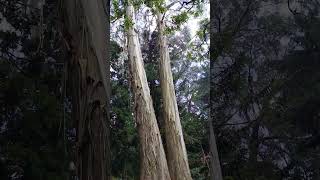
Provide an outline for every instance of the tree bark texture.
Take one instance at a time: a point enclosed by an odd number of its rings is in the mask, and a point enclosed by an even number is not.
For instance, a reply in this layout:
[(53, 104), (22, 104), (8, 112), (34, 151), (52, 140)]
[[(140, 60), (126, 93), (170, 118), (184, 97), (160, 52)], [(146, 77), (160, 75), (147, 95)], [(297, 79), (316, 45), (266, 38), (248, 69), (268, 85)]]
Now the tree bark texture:
[(188, 159), (180, 120), (178, 107), (176, 99), (170, 62), (169, 52), (167, 43), (167, 39), (165, 33), (165, 25), (163, 21), (163, 14), (158, 13), (159, 44), (160, 48), (160, 58), (159, 69), (160, 79), (161, 91), (163, 102), (164, 122), (166, 142), (167, 158), (170, 175), (172, 180), (192, 180), (191, 175), (188, 163)]
[[(72, 101), (72, 115), (76, 128), (76, 169), (79, 180), (107, 180), (111, 179), (109, 132), (109, 98), (110, 89), (109, 54), (108, 50), (109, 34), (107, 32), (109, 20), (106, 16), (105, 5), (102, 0), (61, 0), (63, 27), (64, 25), (65, 38), (68, 43), (70, 56), (67, 60), (68, 74), (68, 79)], [(106, 6), (109, 6), (109, 0)]]
[(129, 67), (131, 74), (131, 82), (132, 90), (134, 95), (135, 113), (135, 117), (137, 125), (140, 142), (140, 159), (141, 157), (140, 166), (140, 180), (170, 180), (170, 177), (168, 169), (167, 162), (159, 130), (156, 119), (153, 105), (147, 81), (146, 74), (142, 58), (138, 35), (134, 29), (135, 19), (133, 6), (129, 4), (126, 9), (126, 17), (134, 24), (127, 29), (128, 44), (129, 60)]

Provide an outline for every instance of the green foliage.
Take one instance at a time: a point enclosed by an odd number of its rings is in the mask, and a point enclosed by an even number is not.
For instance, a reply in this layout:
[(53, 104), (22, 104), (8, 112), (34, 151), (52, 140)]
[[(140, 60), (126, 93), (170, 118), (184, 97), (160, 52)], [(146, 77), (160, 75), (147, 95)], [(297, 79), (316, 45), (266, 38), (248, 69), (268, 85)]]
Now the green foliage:
[[(32, 25), (36, 25), (38, 18), (25, 13), (27, 7), (21, 6), (17, 1), (1, 2), (0, 12), (15, 29), (19, 33), (11, 32), (9, 36), (0, 28), (1, 47), (0, 72), (0, 132), (0, 142), (1, 146), (0, 151), (0, 175), (1, 179), (7, 179), (12, 178), (29, 180), (56, 179), (62, 180), (70, 177), (71, 173), (68, 169), (68, 165), (72, 158), (68, 152), (70, 149), (70, 139), (68, 139), (73, 137), (68, 132), (70, 125), (70, 116), (68, 112), (63, 113), (64, 109), (62, 101), (65, 101), (60, 92), (62, 75), (61, 66), (55, 59), (63, 58), (61, 54), (61, 46), (57, 39), (57, 28), (54, 24), (56, 2), (49, 0), (44, 8), (44, 18), (43, 25), (46, 26), (43, 33), (45, 44), (38, 50), (39, 44), (30, 39), (30, 30)], [(24, 54), (23, 58), (16, 57), (19, 53)], [(22, 48), (17, 50), (18, 44)], [(46, 14), (49, 10), (51, 14)], [(51, 60), (55, 60), (50, 62), (45, 60)]]
[(158, 12), (163, 13), (166, 11), (166, 7), (164, 5), (165, 1), (163, 0), (146, 0), (145, 3), (147, 7), (151, 8), (154, 13)]
[(176, 30), (176, 28), (174, 27), (166, 27), (164, 31), (164, 34), (167, 35), (172, 35)]
[(187, 22), (188, 18), (189, 17), (188, 12), (185, 11), (177, 15), (172, 17), (174, 24), (175, 22), (177, 26), (180, 27), (180, 25), (186, 22)]
[(140, 7), (144, 2), (144, 0), (128, 0), (130, 4), (132, 4), (135, 9), (139, 9)]
[[(59, 134), (59, 128), (62, 122), (62, 115), (61, 103), (59, 99), (49, 93), (50, 91), (47, 84), (42, 84), (36, 85), (34, 80), (26, 78), (18, 73), (14, 73), (7, 77), (1, 77), (5, 86), (0, 89), (0, 93), (5, 97), (1, 102), (7, 113), (7, 118), (2, 120), (1, 124), (6, 122), (7, 130), (1, 134), (0, 142), (4, 145), (1, 153), (5, 153), (6, 155), (5, 162), (22, 169), (25, 172), (24, 177), (27, 179), (43, 179), (50, 176), (51, 178), (66, 179), (68, 174), (67, 167), (70, 158), (65, 153), (66, 144), (63, 139), (62, 130)], [(17, 109), (19, 113), (16, 115), (13, 109)], [(4, 111), (0, 112), (3, 116)], [(16, 171), (11, 169), (12, 173)], [(16, 117), (11, 119), (10, 116)]]
[(204, 179), (208, 178), (206, 177), (208, 173), (208, 168), (203, 158), (204, 156), (204, 149), (203, 144), (206, 144), (207, 138), (206, 140), (205, 121), (204, 120), (191, 113), (184, 111), (183, 111), (181, 115), (181, 121), (183, 129), (184, 137), (185, 142), (188, 153), (188, 159), (191, 172), (193, 178), (196, 179)]
[(111, 16), (111, 20), (116, 20), (121, 18), (125, 13), (124, 9), (120, 7), (120, 4), (118, 0), (112, 0), (112, 6), (114, 10), (114, 12)]
[(196, 32), (197, 36), (201, 39), (199, 40), (205, 41), (205, 42), (209, 40), (209, 20), (210, 19), (206, 18), (200, 21), (200, 27), (198, 31)]
[(112, 75), (111, 80), (112, 87), (111, 106), (111, 143), (114, 145), (111, 147), (112, 157), (112, 174), (116, 177), (128, 179), (134, 179), (134, 177), (138, 177), (139, 167), (138, 140), (137, 132), (134, 124), (134, 120), (132, 116), (132, 108), (131, 97), (129, 93), (129, 85), (128, 85), (124, 69), (126, 69), (125, 65), (118, 62), (119, 54), (121, 52), (121, 48), (119, 46), (116, 42), (112, 41), (111, 44), (111, 67), (116, 71)]
[(125, 17), (124, 22), (124, 26), (126, 31), (130, 29), (128, 28), (132, 28), (134, 24), (131, 18), (132, 17)]

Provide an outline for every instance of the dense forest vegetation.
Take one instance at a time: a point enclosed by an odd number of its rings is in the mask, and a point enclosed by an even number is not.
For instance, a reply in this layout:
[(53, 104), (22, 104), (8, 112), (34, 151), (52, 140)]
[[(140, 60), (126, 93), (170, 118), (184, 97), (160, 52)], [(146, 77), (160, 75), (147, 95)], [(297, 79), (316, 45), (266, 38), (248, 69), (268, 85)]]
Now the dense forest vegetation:
[(0, 180), (45, 180), (146, 179), (177, 180), (184, 179), (207, 180), (320, 180), (320, 59), (320, 0), (209, 0), (190, 0), (184, 1), (166, 0), (130, 0), (126, 1), (82, 0), (0, 0)]

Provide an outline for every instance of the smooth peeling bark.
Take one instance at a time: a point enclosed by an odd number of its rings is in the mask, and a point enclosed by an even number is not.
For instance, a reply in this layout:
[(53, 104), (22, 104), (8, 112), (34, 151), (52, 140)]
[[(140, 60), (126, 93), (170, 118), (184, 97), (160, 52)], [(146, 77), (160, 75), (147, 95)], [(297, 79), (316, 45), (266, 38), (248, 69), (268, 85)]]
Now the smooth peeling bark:
[(166, 142), (167, 158), (170, 175), (172, 180), (190, 180), (192, 179), (188, 163), (187, 153), (183, 136), (183, 133), (179, 115), (178, 105), (177, 104), (171, 69), (169, 53), (168, 49), (167, 40), (165, 33), (165, 25), (163, 21), (163, 14), (158, 13), (159, 44), (160, 48), (160, 58), (159, 65), (160, 81), (161, 91), (163, 102), (164, 123), (165, 131)]
[(132, 90), (134, 95), (135, 113), (135, 117), (137, 125), (140, 143), (140, 159), (141, 157), (140, 166), (140, 180), (170, 180), (170, 177), (168, 169), (167, 162), (158, 126), (148, 85), (146, 75), (142, 58), (138, 35), (135, 31), (133, 27), (135, 23), (134, 9), (132, 5), (128, 5), (126, 9), (126, 16), (134, 24), (127, 29), (128, 46), (129, 60), (129, 67), (131, 74), (131, 82)]
[(67, 60), (67, 71), (72, 103), (72, 116), (76, 131), (76, 154), (75, 158), (76, 164), (76, 172), (79, 180), (107, 180), (111, 179), (109, 132), (109, 93), (110, 81), (108, 43), (109, 43), (107, 31), (109, 18), (106, 15), (104, 5), (102, 0), (70, 0), (66, 1), (61, 1), (63, 28), (64, 36), (69, 52), (69, 56)]

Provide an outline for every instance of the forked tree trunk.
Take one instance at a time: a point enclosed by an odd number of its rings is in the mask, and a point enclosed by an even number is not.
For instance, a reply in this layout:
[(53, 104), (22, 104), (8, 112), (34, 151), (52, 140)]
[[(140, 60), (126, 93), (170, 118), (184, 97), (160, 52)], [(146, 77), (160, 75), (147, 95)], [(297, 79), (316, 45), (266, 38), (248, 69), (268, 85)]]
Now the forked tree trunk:
[(165, 25), (163, 21), (163, 14), (159, 13), (158, 14), (159, 43), (160, 49), (160, 62), (159, 67), (160, 79), (161, 91), (163, 102), (164, 122), (166, 142), (167, 156), (168, 163), (170, 175), (172, 180), (192, 180), (191, 175), (189, 167), (186, 149), (179, 115), (172, 75), (169, 54), (165, 32)]
[(148, 86), (146, 75), (142, 58), (140, 46), (137, 34), (134, 29), (135, 19), (133, 6), (129, 4), (126, 9), (126, 18), (130, 19), (134, 26), (129, 26), (127, 30), (128, 43), (129, 63), (129, 67), (131, 74), (132, 90), (134, 95), (135, 113), (135, 117), (137, 125), (140, 143), (140, 159), (141, 157), (140, 166), (140, 180), (170, 180), (170, 177), (168, 169), (167, 162), (161, 138), (154, 111), (152, 100), (150, 94), (150, 90)]
[(61, 8), (63, 8), (63, 18), (65, 29), (65, 37), (69, 44), (70, 59), (67, 59), (69, 88), (71, 88), (72, 108), (72, 117), (75, 123), (76, 129), (76, 169), (79, 180), (106, 180), (111, 179), (110, 173), (111, 169), (109, 164), (110, 160), (109, 129), (108, 123), (109, 119), (109, 87), (110, 79), (109, 74), (108, 41), (109, 33), (107, 33), (109, 17), (106, 17), (105, 6), (102, 0), (63, 0)]

